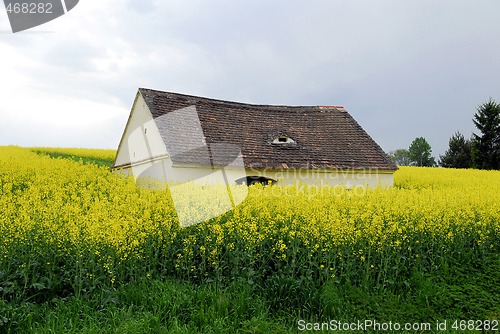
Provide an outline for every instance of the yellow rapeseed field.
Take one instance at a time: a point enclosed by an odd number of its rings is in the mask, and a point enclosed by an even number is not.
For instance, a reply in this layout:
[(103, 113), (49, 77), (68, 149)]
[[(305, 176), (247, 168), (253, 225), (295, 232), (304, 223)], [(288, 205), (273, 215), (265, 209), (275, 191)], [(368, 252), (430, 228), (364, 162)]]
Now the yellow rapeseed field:
[(62, 158), (53, 158), (38, 152), (47, 151), (92, 158), (113, 160), (114, 151), (95, 150), (0, 147), (0, 265), (5, 269), (0, 280), (11, 281), (26, 294), (31, 286), (48, 288), (47, 280), (70, 284), (75, 292), (96, 284), (117, 284), (139, 276), (146, 277), (170, 275), (198, 280), (217, 275), (228, 277), (245, 276), (263, 277), (277, 271), (318, 280), (337, 279), (360, 279), (367, 275), (381, 282), (395, 275), (403, 274), (409, 266), (420, 266), (430, 271), (447, 262), (498, 253), (500, 240), (500, 171), (490, 171), (403, 167), (395, 173), (395, 188), (356, 191), (309, 188), (302, 185), (283, 187), (252, 186), (247, 199), (234, 210), (204, 223), (181, 229), (168, 191), (150, 191), (137, 188), (133, 180), (110, 172), (109, 168)]

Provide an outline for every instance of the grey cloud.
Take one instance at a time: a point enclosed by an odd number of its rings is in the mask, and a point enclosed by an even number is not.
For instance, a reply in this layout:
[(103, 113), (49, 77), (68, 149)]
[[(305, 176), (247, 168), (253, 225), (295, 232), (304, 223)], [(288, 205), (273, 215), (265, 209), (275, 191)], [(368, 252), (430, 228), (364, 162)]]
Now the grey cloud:
[[(497, 14), (500, 10), (500, 2), (493, 0), (470, 2), (417, 0), (407, 1), (384, 0), (375, 2), (317, 0), (314, 4), (304, 1), (220, 1), (135, 1), (110, 3), (110, 13), (95, 13), (94, 24), (85, 27), (93, 38), (80, 38), (76, 31), (72, 40), (51, 41), (45, 46), (34, 38), (23, 37), (13, 42), (25, 53), (32, 51), (46, 65), (39, 69), (26, 68), (34, 80), (53, 90), (102, 101), (117, 100), (126, 108), (130, 107), (138, 86), (245, 102), (287, 104), (343, 104), (386, 151), (408, 146), (416, 136), (425, 136), (433, 147), (435, 155), (445, 151), (450, 136), (458, 129), (466, 136), (474, 130), (471, 119), (477, 105), (491, 97), (500, 99), (500, 65), (497, 59), (500, 49)], [(102, 139), (111, 133), (118, 139), (122, 129), (111, 127), (106, 132), (103, 128)], [(107, 64), (106, 71), (92, 66)]]

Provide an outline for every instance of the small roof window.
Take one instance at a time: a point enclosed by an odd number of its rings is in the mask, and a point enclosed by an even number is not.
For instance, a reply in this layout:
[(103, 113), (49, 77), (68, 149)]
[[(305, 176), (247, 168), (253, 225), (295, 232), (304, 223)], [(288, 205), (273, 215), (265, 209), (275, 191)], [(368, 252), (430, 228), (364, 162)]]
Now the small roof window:
[(295, 144), (296, 142), (291, 138), (285, 135), (280, 135), (274, 139), (272, 143), (275, 144)]

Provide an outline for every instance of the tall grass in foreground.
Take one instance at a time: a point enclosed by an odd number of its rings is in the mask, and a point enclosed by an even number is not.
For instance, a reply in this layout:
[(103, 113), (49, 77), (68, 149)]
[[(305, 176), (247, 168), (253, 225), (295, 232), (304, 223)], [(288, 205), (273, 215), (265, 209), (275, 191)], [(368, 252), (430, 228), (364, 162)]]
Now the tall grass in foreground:
[[(262, 296), (270, 312), (281, 314), (289, 309), (297, 317), (312, 318), (346, 316), (346, 304), (351, 304), (351, 310), (363, 305), (362, 291), (373, 291), (397, 304), (421, 290), (434, 291), (439, 284), (450, 284), (455, 279), (462, 283), (468, 280), (468, 271), (478, 277), (491, 293), (474, 302), (474, 296), (469, 296), (471, 303), (463, 309), (447, 299), (419, 301), (429, 306), (433, 320), (452, 314), (479, 317), (499, 317), (499, 284), (490, 285), (485, 281), (498, 282), (500, 239), (500, 171), (457, 170), (422, 168), (402, 168), (395, 174), (396, 184), (392, 189), (373, 189), (362, 193), (321, 191), (304, 187), (251, 187), (249, 196), (242, 205), (227, 214), (188, 228), (180, 229), (172, 202), (166, 191), (148, 191), (137, 188), (132, 179), (115, 175), (105, 166), (36, 154), (30, 150), (16, 147), (1, 147), (0, 153), (0, 306), (26, 302), (43, 305), (72, 297), (83, 298), (104, 291), (117, 291), (129, 285), (177, 279), (222, 289), (242, 281), (255, 295)], [(377, 306), (364, 305), (372, 314)], [(102, 161), (113, 157), (109, 155), (99, 156)], [(440, 278), (429, 282), (428, 277)]]

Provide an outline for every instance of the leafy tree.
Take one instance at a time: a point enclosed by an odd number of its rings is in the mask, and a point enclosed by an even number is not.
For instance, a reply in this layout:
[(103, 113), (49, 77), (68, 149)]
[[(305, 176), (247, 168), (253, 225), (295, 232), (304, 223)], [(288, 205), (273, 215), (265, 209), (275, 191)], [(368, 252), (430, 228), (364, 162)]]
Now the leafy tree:
[(471, 158), (471, 141), (465, 139), (461, 133), (457, 131), (449, 140), (449, 147), (445, 154), (440, 156), (439, 164), (443, 167), (452, 168), (470, 168), (472, 163)]
[(398, 149), (394, 151), (388, 153), (390, 159), (396, 164), (400, 166), (408, 166), (412, 163), (409, 157), (409, 151), (406, 149)]
[(489, 101), (483, 104), (478, 107), (473, 119), (474, 124), (481, 134), (473, 134), (472, 159), (474, 167), (481, 169), (500, 169), (500, 105), (490, 98)]
[(431, 155), (432, 150), (430, 144), (426, 140), (426, 139), (422, 137), (418, 137), (412, 142), (408, 150), (410, 159), (413, 165), (420, 166), (435, 166), (436, 164), (435, 159)]

